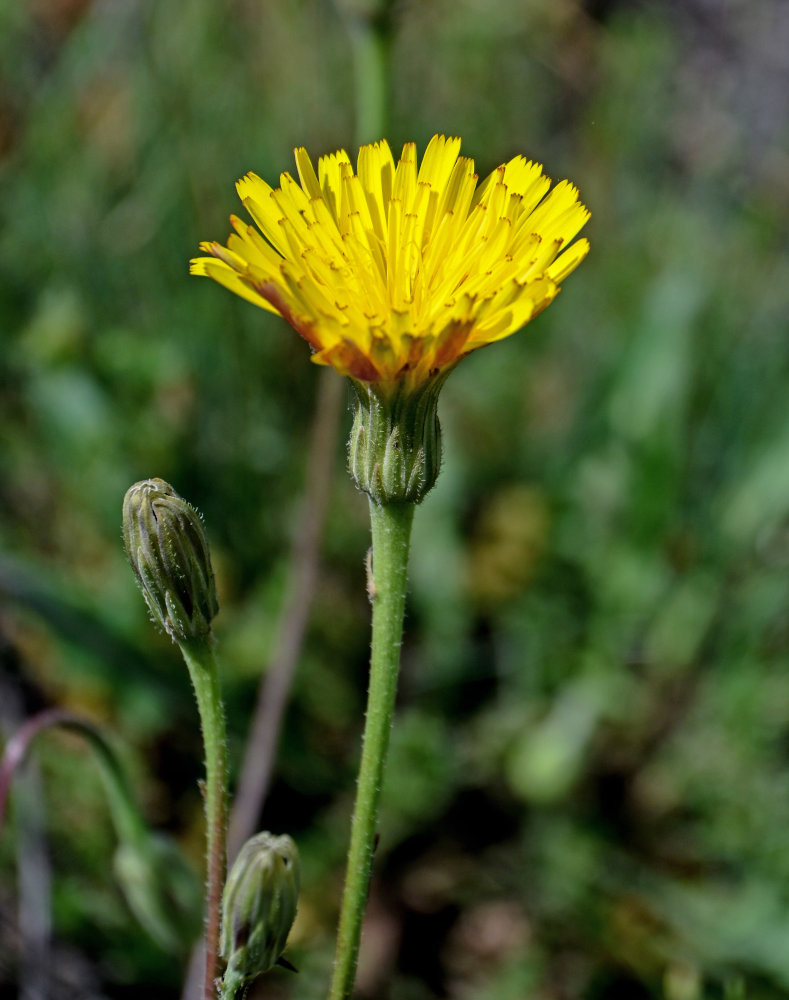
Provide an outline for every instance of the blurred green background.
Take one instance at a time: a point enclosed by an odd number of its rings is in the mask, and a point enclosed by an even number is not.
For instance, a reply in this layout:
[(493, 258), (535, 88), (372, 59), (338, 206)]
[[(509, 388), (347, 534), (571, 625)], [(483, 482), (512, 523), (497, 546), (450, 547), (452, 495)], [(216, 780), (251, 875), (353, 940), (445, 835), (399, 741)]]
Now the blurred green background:
[[(359, 987), (362, 1000), (772, 999), (789, 995), (789, 261), (789, 6), (781, 0), (586, 0), (404, 0), (391, 8), (391, 146), (457, 133), (482, 175), (520, 151), (543, 162), (552, 178), (571, 177), (592, 210), (591, 253), (552, 308), (521, 333), (464, 361), (442, 393), (445, 463), (438, 485), (417, 513), (401, 691)], [(355, 144), (354, 93), (346, 15), (326, 0), (6, 1), (0, 4), (0, 718), (5, 734), (41, 707), (67, 706), (117, 734), (151, 825), (175, 837), (196, 868), (201, 862), (200, 742), (192, 695), (175, 647), (152, 631), (122, 552), (119, 519), (123, 491), (137, 479), (161, 475), (204, 512), (220, 581), (218, 623), (235, 776), (258, 683), (272, 650), (299, 513), (318, 373), (303, 342), (283, 323), (186, 271), (200, 239), (225, 239), (236, 178), (251, 169), (273, 181), (303, 143), (314, 156)], [(329, 965), (365, 693), (368, 617), (362, 560), (368, 544), (366, 502), (350, 485), (338, 446), (319, 584), (262, 826), (297, 838), (306, 883), (289, 956), (301, 973), (272, 972), (254, 995), (275, 1000), (322, 997)], [(52, 880), (51, 997), (178, 997), (186, 957), (167, 955), (136, 925), (111, 874), (114, 836), (93, 760), (76, 739), (47, 734), (16, 790), (44, 837), (40, 867)], [(0, 844), (0, 996), (16, 996), (22, 975), (14, 822)]]

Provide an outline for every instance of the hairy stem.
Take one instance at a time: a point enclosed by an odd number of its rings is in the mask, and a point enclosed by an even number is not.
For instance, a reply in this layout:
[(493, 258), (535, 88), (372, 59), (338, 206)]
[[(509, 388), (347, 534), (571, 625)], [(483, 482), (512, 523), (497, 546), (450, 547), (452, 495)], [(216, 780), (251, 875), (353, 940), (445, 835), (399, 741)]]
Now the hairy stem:
[(219, 944), (221, 913), (221, 900), (225, 874), (227, 801), (226, 780), (226, 739), (224, 714), (217, 665), (210, 639), (181, 643), (181, 650), (188, 667), (195, 693), (202, 726), (206, 771), (205, 798), (207, 854), (205, 937), (205, 967), (204, 1000), (215, 1000), (218, 972)]
[(380, 798), (396, 696), (405, 602), (407, 567), (414, 505), (393, 503), (381, 506), (370, 500), (372, 535), (372, 573), (368, 585), (373, 611), (369, 692), (361, 759), (353, 818), (333, 977), (328, 1000), (347, 1000), (353, 989), (364, 913), (368, 893), (377, 827)]

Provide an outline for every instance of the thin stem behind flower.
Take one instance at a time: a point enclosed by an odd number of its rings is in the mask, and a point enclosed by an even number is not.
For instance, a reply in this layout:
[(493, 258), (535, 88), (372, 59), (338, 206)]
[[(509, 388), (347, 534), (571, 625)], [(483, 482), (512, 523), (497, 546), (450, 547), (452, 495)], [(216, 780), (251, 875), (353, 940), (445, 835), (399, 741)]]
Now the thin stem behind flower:
[(289, 583), (281, 614), (269, 668), (262, 678), (243, 760), (237, 793), (232, 807), (228, 840), (228, 857), (232, 861), (245, 841), (256, 831), (258, 820), (270, 785), (280, 733), (295, 670), (302, 649), (310, 610), (317, 585), (321, 543), (336, 455), (336, 445), (345, 385), (332, 370), (325, 369), (320, 373), (316, 406), (312, 425), (304, 496), (291, 551)]
[(374, 28), (366, 21), (348, 24), (352, 48), (356, 97), (356, 133), (357, 145), (378, 140), (384, 132), (388, 103), (387, 98), (389, 41), (384, 27)]

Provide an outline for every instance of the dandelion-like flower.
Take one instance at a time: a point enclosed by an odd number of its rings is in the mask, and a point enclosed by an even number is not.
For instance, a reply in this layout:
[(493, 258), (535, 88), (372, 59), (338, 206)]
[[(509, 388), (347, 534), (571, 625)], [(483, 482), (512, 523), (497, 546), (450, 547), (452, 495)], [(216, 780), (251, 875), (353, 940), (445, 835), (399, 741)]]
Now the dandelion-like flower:
[[(362, 408), (382, 404), (388, 433), (395, 429), (391, 401), (424, 397), (428, 423), (435, 420), (435, 399), (445, 376), (464, 355), (514, 333), (551, 303), (563, 282), (589, 251), (587, 239), (571, 242), (590, 216), (574, 186), (565, 180), (552, 188), (540, 165), (519, 156), (498, 167), (479, 186), (472, 159), (460, 156), (460, 139), (434, 136), (418, 166), (415, 143), (406, 143), (396, 165), (386, 140), (360, 147), (356, 173), (345, 150), (319, 158), (317, 175), (305, 148), (294, 151), (299, 181), (284, 172), (276, 189), (252, 172), (237, 182), (238, 194), (256, 226), (231, 215), (233, 230), (226, 247), (214, 241), (200, 244), (209, 255), (192, 260), (191, 273), (211, 277), (242, 297), (281, 316), (312, 346), (314, 362), (331, 366), (353, 380)], [(401, 425), (396, 449), (394, 494), (386, 489), (376, 499), (420, 499), (435, 479), (440, 446), (435, 422), (435, 448), (421, 440), (422, 430), (415, 427), (414, 453), (435, 450), (434, 459), (420, 459), (430, 468), (419, 468), (401, 458), (409, 449), (409, 429)], [(357, 473), (351, 436), (351, 467), (360, 485), (374, 496), (368, 478), (383, 473), (382, 430), (368, 425), (361, 445), (367, 470)]]
[(460, 139), (434, 136), (417, 170), (416, 143), (406, 143), (396, 166), (386, 140), (360, 147), (356, 173), (344, 149), (319, 159), (317, 176), (305, 148), (294, 151), (300, 184), (285, 172), (275, 190), (253, 172), (237, 182), (238, 195), (259, 229), (231, 215), (234, 231), (225, 247), (213, 241), (200, 244), (212, 256), (193, 259), (191, 273), (207, 275), (259, 306), (282, 315), (313, 348), (313, 362), (332, 365), (341, 373), (366, 382), (391, 381), (408, 375), (413, 383), (451, 365), (469, 352), (512, 334), (544, 309), (554, 299), (564, 278), (575, 269), (590, 248), (586, 239), (567, 246), (589, 218), (574, 186), (565, 180), (552, 189), (540, 165), (518, 156), (497, 168), (479, 187), (472, 159), (460, 156)]

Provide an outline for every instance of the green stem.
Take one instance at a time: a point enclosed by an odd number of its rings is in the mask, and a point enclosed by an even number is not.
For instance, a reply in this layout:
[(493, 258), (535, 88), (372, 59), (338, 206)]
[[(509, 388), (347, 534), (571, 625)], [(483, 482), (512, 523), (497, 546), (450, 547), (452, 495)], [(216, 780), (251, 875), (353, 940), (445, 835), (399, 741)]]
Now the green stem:
[(120, 842), (140, 848), (147, 842), (150, 834), (137, 804), (127, 775), (116, 752), (97, 727), (89, 724), (64, 723), (65, 726), (81, 732), (94, 748), (102, 772), (105, 791), (117, 836)]
[(30, 718), (7, 743), (0, 766), (0, 831), (2, 830), (7, 796), (14, 773), (27, 756), (31, 743), (41, 732), (56, 726), (74, 731), (84, 737), (94, 750), (100, 767), (112, 818), (119, 841), (139, 847), (145, 843), (149, 833), (139, 809), (128, 777), (116, 750), (97, 726), (62, 709), (49, 709)]
[(369, 588), (373, 611), (369, 692), (361, 760), (348, 856), (346, 881), (342, 902), (334, 971), (328, 1000), (347, 1000), (352, 992), (358, 956), (364, 910), (366, 905), (372, 866), (381, 791), (396, 696), (405, 602), (408, 556), (414, 505), (394, 503), (381, 506), (370, 500), (372, 536), (372, 571)]
[(221, 901), (225, 875), (227, 803), (226, 778), (226, 739), (224, 714), (217, 665), (210, 637), (179, 644), (189, 671), (195, 693), (202, 726), (206, 769), (205, 798), (207, 856), (205, 938), (206, 955), (204, 991), (204, 1000), (215, 1000), (218, 971)]
[(353, 58), (356, 98), (356, 145), (381, 140), (387, 118), (387, 98), (389, 39), (382, 23), (374, 24), (368, 19), (362, 18), (349, 24)]

